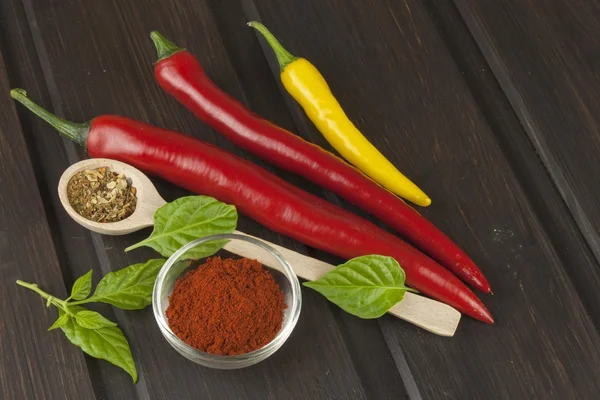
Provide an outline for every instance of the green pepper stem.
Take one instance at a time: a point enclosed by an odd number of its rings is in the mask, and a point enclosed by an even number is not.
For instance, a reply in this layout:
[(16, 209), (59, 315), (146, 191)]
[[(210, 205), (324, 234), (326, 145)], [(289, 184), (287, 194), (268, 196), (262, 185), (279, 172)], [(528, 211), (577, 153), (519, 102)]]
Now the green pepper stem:
[(169, 57), (178, 52), (186, 50), (177, 46), (157, 31), (152, 31), (150, 34), (150, 38), (151, 38), (155, 46), (157, 53), (158, 58), (157, 63), (162, 60)]
[(247, 25), (257, 30), (263, 36), (274, 52), (278, 62), (281, 71), (283, 71), (286, 66), (298, 59), (298, 58), (290, 53), (286, 50), (272, 33), (262, 24), (255, 21), (250, 21)]
[(74, 123), (60, 118), (46, 110), (28, 98), (25, 89), (15, 88), (10, 91), (11, 97), (23, 105), (39, 117), (51, 125), (61, 134), (85, 148), (86, 148), (86, 141), (90, 126), (90, 122), (84, 123)]

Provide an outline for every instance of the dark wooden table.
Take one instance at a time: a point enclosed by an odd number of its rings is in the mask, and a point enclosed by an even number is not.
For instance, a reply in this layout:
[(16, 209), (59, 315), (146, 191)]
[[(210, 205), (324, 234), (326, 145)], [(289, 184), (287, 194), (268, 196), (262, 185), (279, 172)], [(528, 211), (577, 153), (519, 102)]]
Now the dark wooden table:
[[(1, 0), (0, 15), (0, 399), (290, 399), (360, 398), (385, 399), (600, 399), (600, 174), (600, 3), (587, 0), (453, 0), (119, 0)], [(103, 113), (119, 114), (189, 133), (249, 159), (312, 192), (363, 215), (333, 194), (261, 162), (220, 137), (159, 89), (151, 74), (155, 53), (147, 33), (155, 28), (196, 54), (217, 84), (261, 115), (328, 149), (321, 136), (279, 85), (270, 53), (244, 23), (252, 18), (264, 21), (294, 53), (307, 57), (318, 66), (354, 121), (390, 159), (425, 189), (435, 202), (421, 212), (454, 238), (478, 262), (492, 283), (495, 295), (483, 297), (498, 322), (490, 327), (464, 317), (454, 338), (440, 338), (388, 316), (366, 322), (346, 314), (310, 290), (303, 290), (304, 304), (299, 324), (285, 346), (270, 359), (247, 370), (213, 371), (184, 360), (162, 339), (150, 309), (127, 313), (107, 306), (98, 308), (122, 327), (130, 342), (141, 381), (133, 386), (128, 375), (110, 364), (90, 358), (67, 342), (60, 331), (45, 332), (56, 316), (36, 295), (15, 285), (16, 278), (37, 282), (46, 290), (62, 297), (75, 278), (93, 267), (95, 277), (154, 256), (150, 249), (124, 254), (123, 249), (149, 233), (141, 232), (123, 237), (108, 237), (90, 233), (71, 220), (60, 206), (55, 189), (62, 170), (86, 154), (9, 99), (9, 87), (25, 87), (32, 98), (65, 118), (82, 122)], [(242, 216), (239, 229), (334, 263), (337, 259), (273, 233)], [(186, 193), (181, 189), (156, 180), (160, 193), (170, 200)]]

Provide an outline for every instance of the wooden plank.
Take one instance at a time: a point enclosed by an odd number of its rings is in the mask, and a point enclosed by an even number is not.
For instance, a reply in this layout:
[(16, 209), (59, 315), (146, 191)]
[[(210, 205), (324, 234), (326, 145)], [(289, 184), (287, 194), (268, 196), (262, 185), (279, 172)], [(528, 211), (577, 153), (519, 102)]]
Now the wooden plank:
[[(37, 29), (34, 34), (47, 81), (54, 110), (70, 119), (81, 120), (106, 112), (122, 114), (172, 128), (177, 128), (241, 154), (238, 150), (201, 124), (189, 113), (163, 94), (154, 82), (151, 73), (154, 51), (147, 35), (151, 29), (158, 29), (188, 47), (202, 60), (208, 73), (223, 87), (238, 98), (245, 99), (245, 94), (214, 23), (211, 10), (206, 4), (188, 1), (153, 2), (153, 13), (141, 12), (136, 1), (120, 2), (118, 6), (104, 2), (77, 1), (67, 4), (35, 3), (25, 0), (24, 4), (31, 12), (30, 21)], [(305, 291), (302, 317), (289, 342), (272, 358), (250, 369), (223, 373), (200, 367), (183, 359), (166, 344), (155, 325), (151, 311), (116, 313), (116, 319), (128, 335), (140, 370), (141, 382), (136, 387), (137, 397), (150, 398), (255, 398), (257, 394), (264, 397), (315, 398), (363, 398), (368, 393), (381, 393), (378, 382), (373, 382), (374, 372), (368, 370), (366, 379), (357, 370), (343, 330), (337, 319), (338, 311), (317, 293)], [(62, 244), (71, 258), (81, 260), (91, 256), (104, 273), (156, 255), (151, 250), (141, 250), (126, 255), (121, 250), (149, 233), (144, 231), (121, 239), (80, 234), (81, 244), (69, 240), (69, 233), (78, 231), (66, 222), (67, 228), (61, 229)], [(361, 324), (359, 332), (351, 337), (356, 341), (373, 342), (371, 357), (392, 371), (381, 377), (394, 377), (393, 362), (381, 338), (376, 322)], [(299, 251), (307, 251), (303, 246), (267, 231), (243, 217), (240, 222), (240, 229)], [(255, 97), (256, 104), (267, 110), (269, 101), (274, 110), (285, 110), (278, 99), (265, 93), (263, 98)], [(156, 181), (159, 190), (168, 200), (186, 193), (163, 182)], [(65, 158), (42, 152), (40, 156), (56, 164), (64, 165)], [(404, 397), (402, 387), (393, 381), (380, 386), (392, 385), (390, 392), (400, 398)], [(39, 130), (36, 134), (57, 137), (48, 127)], [(54, 206), (54, 212), (58, 215), (64, 211)]]
[[(600, 179), (596, 171), (600, 141), (598, 133), (600, 117), (596, 111), (600, 103), (600, 77), (598, 73), (597, 39), (600, 34), (600, 7), (598, 2), (580, 0), (563, 2), (549, 0), (481, 2), (454, 0), (457, 6), (537, 152), (546, 167), (595, 257), (600, 261)], [(599, 278), (590, 278), (589, 273), (576, 267), (571, 272), (578, 285), (593, 293), (598, 286)], [(600, 304), (591, 293), (585, 296), (599, 327), (600, 321)]]
[[(401, 326), (389, 318), (381, 318), (381, 326), (391, 351), (404, 350), (395, 357), (399, 368), (405, 360), (412, 374), (403, 374), (408, 388), (412, 377), (416, 383), (412, 395), (428, 398), (587, 398), (599, 392), (600, 388), (595, 378), (600, 365), (599, 336), (546, 233), (507, 158), (503, 153), (496, 135), (475, 100), (422, 2), (316, 0), (303, 2), (285, 1), (264, 3), (254, 2), (259, 15), (293, 53), (310, 58), (323, 73), (349, 114), (379, 148), (432, 196), (435, 204), (423, 212), (459, 242), (478, 261), (490, 279), (495, 295), (484, 298), (498, 322), (490, 328), (465, 319), (453, 340), (441, 340)], [(300, 129), (300, 133), (315, 141), (321, 140)]]
[(2, 55), (0, 58), (0, 160), (0, 260), (0, 333), (2, 337), (0, 344), (0, 397), (4, 399), (19, 399), (28, 398), (43, 399), (60, 398), (67, 399), (95, 398), (83, 355), (78, 349), (67, 341), (60, 330), (48, 333), (47, 328), (56, 320), (57, 312), (45, 307), (44, 301), (35, 294), (14, 284), (17, 279), (36, 283), (45, 290), (58, 296), (65, 296), (65, 289), (36, 182), (31, 166), (28, 152), (14, 106), (8, 94), (9, 86)]
[[(61, 268), (62, 278), (69, 288), (76, 278), (93, 268), (96, 283), (102, 274), (88, 231), (75, 224), (63, 211), (56, 213), (56, 208), (61, 206), (55, 190), (61, 174), (69, 164), (63, 141), (43, 122), (21, 107), (16, 106), (27, 144), (32, 157), (32, 164), (38, 183), (53, 241)], [(44, 73), (41, 68), (25, 10), (20, 0), (0, 2), (0, 13), (3, 17), (2, 37), (11, 39), (3, 43), (2, 52), (10, 62), (7, 73), (12, 87), (26, 87), (31, 97), (47, 104), (51, 101), (45, 84)], [(92, 383), (95, 393), (101, 398), (130, 400), (136, 398), (130, 377), (112, 365), (104, 361), (86, 357), (88, 372), (93, 378)], [(111, 306), (95, 307), (111, 320), (116, 320)], [(79, 251), (66, 251), (74, 247)], [(32, 29), (36, 29), (35, 23)]]
[(536, 153), (536, 149), (529, 139), (491, 69), (453, 3), (442, 0), (433, 0), (428, 8), (434, 22), (459, 69), (475, 100), (493, 130), (499, 145), (521, 185), (531, 204), (535, 205), (534, 210), (550, 239), (554, 248), (558, 255), (596, 327), (600, 326), (600, 293), (597, 289), (600, 285), (600, 272), (597, 261), (546, 168)]

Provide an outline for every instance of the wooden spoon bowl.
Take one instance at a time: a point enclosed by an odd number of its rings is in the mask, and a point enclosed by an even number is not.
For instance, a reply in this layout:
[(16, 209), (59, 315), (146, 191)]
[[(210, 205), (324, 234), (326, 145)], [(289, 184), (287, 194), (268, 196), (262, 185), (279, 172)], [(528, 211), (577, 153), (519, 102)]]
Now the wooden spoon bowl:
[[(76, 163), (66, 169), (59, 180), (58, 193), (61, 203), (69, 215), (77, 222), (88, 229), (106, 235), (124, 235), (153, 225), (153, 218), (155, 211), (167, 202), (160, 196), (155, 187), (146, 175), (136, 168), (125, 163), (109, 159), (97, 158), (84, 160)], [(131, 179), (132, 186), (136, 188), (137, 205), (132, 215), (118, 222), (104, 223), (92, 221), (78, 214), (69, 202), (67, 192), (67, 186), (71, 178), (76, 174), (84, 170), (101, 168), (106, 167), (110, 170), (119, 173), (123, 173), (125, 177)]]

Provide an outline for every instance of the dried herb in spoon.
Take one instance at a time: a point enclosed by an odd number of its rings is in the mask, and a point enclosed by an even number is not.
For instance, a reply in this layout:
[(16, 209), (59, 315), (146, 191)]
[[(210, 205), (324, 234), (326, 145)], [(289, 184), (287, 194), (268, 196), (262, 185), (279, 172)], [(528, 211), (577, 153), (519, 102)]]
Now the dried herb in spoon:
[(96, 222), (107, 223), (120, 221), (130, 216), (135, 210), (137, 201), (136, 194), (136, 188), (131, 186), (131, 180), (121, 174), (111, 171), (106, 167), (80, 171), (71, 178), (67, 186), (67, 195), (69, 202), (76, 212), (85, 218)]

